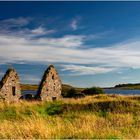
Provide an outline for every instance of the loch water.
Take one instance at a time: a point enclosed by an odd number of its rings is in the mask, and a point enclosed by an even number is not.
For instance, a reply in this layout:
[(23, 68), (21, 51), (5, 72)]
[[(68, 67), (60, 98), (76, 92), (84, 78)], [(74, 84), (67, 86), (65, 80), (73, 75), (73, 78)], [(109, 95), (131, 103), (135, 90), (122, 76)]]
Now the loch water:
[[(140, 90), (128, 90), (114, 89), (104, 89), (105, 93), (108, 94), (116, 94), (129, 95), (140, 95)], [(37, 91), (33, 90), (26, 90), (22, 91), (22, 93), (23, 95), (30, 94), (36, 95)]]
[(129, 90), (115, 89), (104, 89), (105, 93), (110, 94), (116, 94), (129, 95), (140, 95), (140, 90)]

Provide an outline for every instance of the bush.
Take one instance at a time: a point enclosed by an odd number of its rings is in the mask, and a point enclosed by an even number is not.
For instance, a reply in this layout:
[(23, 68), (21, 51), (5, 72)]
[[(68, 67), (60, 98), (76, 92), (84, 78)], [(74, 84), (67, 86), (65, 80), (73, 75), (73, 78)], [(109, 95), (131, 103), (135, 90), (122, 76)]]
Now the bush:
[(75, 89), (73, 88), (70, 89), (61, 95), (64, 97), (70, 98), (75, 97), (75, 96), (77, 93)]
[(63, 111), (61, 104), (56, 103), (52, 103), (48, 106), (47, 106), (46, 110), (45, 110), (48, 115), (58, 115), (62, 113)]
[(84, 93), (86, 95), (90, 95), (103, 94), (105, 93), (101, 88), (97, 87), (91, 87), (93, 88), (88, 88), (83, 90), (82, 93)]

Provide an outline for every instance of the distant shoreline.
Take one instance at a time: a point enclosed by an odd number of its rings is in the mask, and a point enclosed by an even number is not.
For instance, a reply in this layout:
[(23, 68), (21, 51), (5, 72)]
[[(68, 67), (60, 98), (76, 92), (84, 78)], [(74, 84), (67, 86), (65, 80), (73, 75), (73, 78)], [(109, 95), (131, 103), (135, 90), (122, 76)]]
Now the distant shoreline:
[[(140, 83), (135, 83), (137, 84), (120, 84), (113, 87), (100, 87), (103, 89), (115, 89), (118, 90), (116, 89), (121, 90), (140, 90)], [(38, 89), (38, 85), (32, 84), (21, 84), (21, 90), (37, 90)], [(63, 84), (62, 86), (65, 90), (66, 89), (74, 88), (80, 91), (81, 90), (85, 89), (86, 88), (74, 87), (70, 85)]]

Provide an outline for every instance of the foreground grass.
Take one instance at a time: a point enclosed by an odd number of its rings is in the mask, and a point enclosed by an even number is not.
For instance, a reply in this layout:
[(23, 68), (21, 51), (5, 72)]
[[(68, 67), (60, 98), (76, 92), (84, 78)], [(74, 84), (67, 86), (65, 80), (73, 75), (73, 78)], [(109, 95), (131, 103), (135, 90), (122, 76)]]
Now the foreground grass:
[(74, 100), (76, 99), (66, 99), (61, 101), (55, 102), (28, 102), (22, 101), (16, 104), (12, 104), (0, 103), (0, 138), (104, 138), (109, 139), (118, 138), (122, 139), (123, 138), (140, 138), (140, 96), (127, 96), (105, 95), (99, 95), (97, 96), (87, 97), (80, 99)]

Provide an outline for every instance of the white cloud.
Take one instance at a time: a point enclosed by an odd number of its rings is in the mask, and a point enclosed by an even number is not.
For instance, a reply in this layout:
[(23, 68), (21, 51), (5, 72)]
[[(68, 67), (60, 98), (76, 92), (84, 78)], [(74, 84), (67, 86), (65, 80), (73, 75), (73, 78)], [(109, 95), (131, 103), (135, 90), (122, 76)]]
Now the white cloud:
[(39, 36), (51, 34), (55, 32), (55, 30), (51, 29), (49, 30), (40, 26), (39, 27), (32, 29), (28, 29), (26, 28), (19, 31), (13, 32), (10, 33), (17, 36), (20, 36), (24, 38), (30, 38), (31, 39), (35, 37), (39, 37)]
[(29, 39), (21, 37), (1, 36), (0, 37), (0, 63), (7, 63), (27, 61), (28, 62), (63, 62), (67, 61), (71, 62), (71, 59), (68, 57), (72, 57), (72, 55), (76, 52), (71, 48), (80, 46), (82, 43), (82, 36), (65, 36), (61, 38), (51, 38), (33, 39)]
[(74, 19), (71, 23), (70, 25), (73, 30), (77, 30), (78, 26), (78, 20), (76, 19)]
[(4, 72), (0, 72), (0, 77), (4, 76)]
[(20, 74), (20, 80), (21, 78), (23, 82), (26, 81), (28, 81), (30, 83), (39, 83), (40, 81), (40, 77), (35, 76), (37, 75), (25, 74)]
[(40, 27), (34, 29), (30, 31), (29, 31), (32, 36), (43, 35), (53, 33), (56, 31), (54, 30), (48, 30), (40, 26)]
[(3, 29), (5, 30), (1, 29), (0, 31), (0, 35), (3, 36), (9, 36), (9, 35), (17, 37), (26, 38), (30, 38), (31, 39), (35, 37), (39, 37), (39, 36), (51, 34), (55, 32), (55, 30), (51, 29), (49, 29), (49, 30), (40, 26), (39, 27), (32, 29), (24, 28), (21, 30), (11, 31), (13, 30), (7, 29)]
[(110, 30), (108, 31), (100, 32), (95, 34), (91, 34), (86, 37), (86, 40), (95, 40), (107, 37), (109, 35), (114, 31)]
[(21, 27), (26, 25), (29, 24), (30, 20), (31, 22), (31, 18), (17, 17), (19, 18), (13, 18), (2, 20), (0, 22), (0, 26), (3, 27), (7, 28), (12, 27)]
[(132, 77), (128, 76), (122, 76), (121, 79), (125, 80), (132, 79)]
[(75, 65), (62, 65), (63, 68), (62, 71), (70, 71), (74, 73), (76, 75), (89, 75), (98, 74), (110, 72), (117, 69), (114, 68), (102, 67), (99, 67), (95, 66), (97, 67), (93, 66), (94, 67), (89, 66)]
[(47, 29), (44, 27), (40, 26), (32, 28), (28, 28), (28, 26), (27, 25), (31, 23), (32, 20), (33, 22), (33, 18), (27, 17), (26, 18), (22, 17), (17, 17), (19, 18), (13, 18), (2, 20), (0, 20), (0, 35), (8, 35), (21, 37), (28, 38), (38, 37), (44, 35), (52, 34), (53, 33), (57, 31), (53, 29)]
[[(26, 38), (24, 32), (22, 36), (0, 35), (0, 64), (9, 63), (33, 62), (37, 63), (60, 63), (60, 64), (64, 63), (67, 64), (63, 68), (63, 69), (72, 71), (74, 73), (86, 74), (86, 72), (89, 74), (105, 73), (107, 72), (114, 71), (119, 69), (128, 68), (140, 68), (140, 41), (133, 40), (123, 43), (113, 45), (109, 47), (95, 48), (93, 48), (81, 49), (84, 48), (84, 44), (85, 36), (75, 35), (69, 35), (58, 38), (47, 37), (45, 38)], [(98, 67), (86, 67), (85, 64), (95, 65)], [(45, 32), (40, 30), (41, 31), (34, 31), (38, 34)]]

